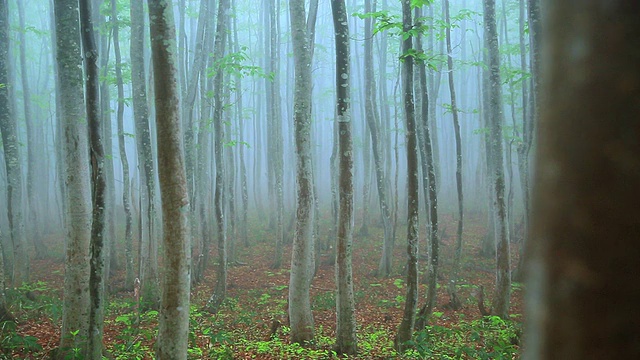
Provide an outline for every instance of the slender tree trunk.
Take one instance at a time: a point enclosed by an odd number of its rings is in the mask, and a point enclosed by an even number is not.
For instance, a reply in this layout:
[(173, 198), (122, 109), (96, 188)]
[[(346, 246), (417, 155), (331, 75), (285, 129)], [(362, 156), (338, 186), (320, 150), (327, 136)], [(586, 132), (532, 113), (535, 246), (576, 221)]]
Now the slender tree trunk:
[(8, 2), (4, 1), (1, 5), (0, 32), (1, 47), (0, 52), (0, 67), (2, 67), (0, 94), (0, 130), (2, 134), (2, 141), (7, 179), (7, 211), (13, 248), (13, 284), (16, 288), (29, 281), (30, 263), (27, 249), (24, 219), (24, 211), (22, 203), (22, 194), (23, 182), (22, 177), (20, 147), (18, 140), (17, 123), (11, 102), (12, 100), (10, 94), (12, 84), (9, 79), (10, 72), (9, 67), (10, 62), (9, 55), (10, 42), (9, 33)]
[(336, 351), (340, 354), (355, 354), (357, 350), (356, 325), (352, 267), (353, 207), (353, 150), (351, 132), (350, 96), (349, 79), (351, 75), (350, 67), (349, 36), (349, 29), (346, 8), (344, 0), (332, 0), (331, 4), (335, 34), (336, 62), (337, 125), (339, 137), (333, 141), (339, 141), (339, 204), (338, 227), (336, 245), (336, 282), (337, 286), (336, 299), (337, 322), (336, 337)]
[(180, 121), (180, 112), (177, 76), (175, 27), (173, 23), (172, 5), (170, 0), (149, 1), (149, 17), (153, 66), (158, 147), (158, 165), (162, 205), (164, 237), (163, 242), (165, 264), (163, 278), (156, 356), (159, 360), (175, 360), (187, 358), (189, 314), (190, 272), (190, 256), (188, 211), (189, 207)]
[(91, 182), (93, 203), (90, 252), (91, 256), (89, 284), (90, 303), (89, 314), (89, 334), (86, 358), (100, 360), (102, 359), (104, 314), (105, 306), (105, 256), (107, 250), (104, 243), (105, 225), (105, 201), (106, 183), (104, 171), (104, 164), (105, 160), (103, 147), (100, 111), (100, 90), (98, 60), (98, 49), (95, 41), (91, 8), (91, 0), (81, 0), (79, 4), (81, 37), (84, 58), (85, 80), (85, 94), (88, 125), (91, 169)]
[(65, 152), (65, 170), (66, 176), (68, 213), (66, 214), (67, 222), (64, 293), (64, 301), (59, 358), (62, 359), (74, 349), (78, 349), (84, 353), (88, 336), (90, 297), (89, 299), (90, 247), (92, 217), (91, 202), (90, 164), (88, 142), (87, 117), (84, 106), (83, 77), (78, 8), (78, 0), (54, 0), (55, 8), (57, 51), (57, 64), (61, 95), (60, 97), (62, 114)]
[[(418, 173), (417, 143), (415, 113), (413, 91), (413, 57), (409, 55), (404, 57), (402, 68), (403, 97), (406, 122), (407, 180), (407, 291), (403, 317), (398, 329), (394, 343), (397, 350), (401, 352), (407, 349), (407, 343), (412, 337), (416, 316), (418, 283), (417, 264), (418, 236), (418, 216), (419, 206)], [(402, 0), (403, 22), (403, 32), (408, 35), (402, 42), (402, 54), (407, 55), (413, 47), (413, 36), (407, 33), (413, 28), (410, 0)]]
[(155, 222), (157, 218), (155, 205), (156, 181), (156, 175), (154, 169), (148, 107), (147, 90), (145, 79), (144, 46), (144, 17), (142, 0), (132, 0), (130, 12), (131, 20), (131, 40), (130, 44), (132, 93), (132, 98), (136, 137), (137, 153), (142, 170), (141, 177), (144, 181), (146, 198), (146, 217), (147, 233), (146, 242), (140, 237), (139, 272), (141, 296), (151, 308), (156, 308), (160, 301), (157, 260), (158, 252)]
[[(640, 185), (640, 142), (640, 110), (638, 106), (640, 77), (640, 27), (637, 21), (640, 3), (627, 1), (590, 1), (575, 2), (545, 2), (545, 34), (542, 79), (539, 132), (536, 160), (537, 166), (533, 203), (532, 229), (528, 252), (527, 326), (524, 359), (640, 359), (638, 296), (640, 291), (637, 275), (640, 271), (640, 223), (640, 208), (634, 192)], [(567, 49), (577, 49), (571, 56), (567, 56)]]
[[(371, 139), (371, 150), (373, 155), (379, 204), (380, 208), (384, 234), (383, 247), (382, 255), (378, 267), (378, 276), (387, 276), (391, 273), (394, 241), (392, 234), (392, 228), (390, 211), (387, 201), (387, 180), (386, 180), (380, 141), (381, 139), (381, 132), (378, 125), (379, 121), (379, 117), (375, 107), (375, 83), (373, 69), (373, 46), (372, 41), (373, 37), (372, 22), (368, 17), (365, 21), (365, 41), (364, 45), (365, 77), (365, 115)], [(371, 7), (370, 0), (365, 1), (365, 12)]]
[(445, 0), (444, 5), (445, 21), (447, 25), (445, 28), (445, 32), (447, 52), (447, 62), (449, 86), (455, 139), (456, 155), (456, 183), (458, 202), (458, 219), (457, 226), (456, 243), (453, 268), (448, 288), (448, 292), (450, 297), (450, 306), (454, 309), (459, 309), (462, 305), (460, 300), (458, 299), (456, 285), (461, 260), (462, 248), (463, 218), (464, 219), (462, 179), (462, 148), (460, 127), (454, 82), (453, 69), (453, 63), (451, 39), (451, 24), (449, 12), (449, 1)]
[[(216, 312), (226, 296), (227, 284), (227, 265), (228, 267), (226, 229), (224, 215), (224, 200), (223, 196), (224, 186), (224, 180), (223, 135), (223, 72), (221, 68), (217, 68), (214, 79), (214, 110), (213, 117), (215, 162), (216, 166), (214, 203), (218, 242), (218, 264), (216, 284), (213, 293), (207, 303), (207, 308), (212, 312)], [(226, 42), (226, 33), (228, 17), (229, 4), (229, 0), (220, 0), (218, 10), (215, 39), (214, 42), (214, 63), (218, 62), (224, 57)]]
[[(437, 189), (435, 167), (429, 119), (429, 96), (427, 88), (427, 82), (426, 65), (424, 61), (418, 62), (421, 100), (420, 99), (421, 107), (420, 122), (417, 127), (419, 142), (422, 148), (420, 152), (423, 164), (422, 169), (427, 174), (423, 174), (423, 179), (426, 183), (427, 190), (424, 195), (428, 205), (426, 209), (428, 212), (428, 223), (427, 227), (429, 263), (427, 269), (427, 283), (426, 304), (420, 309), (419, 317), (416, 321), (416, 329), (423, 330), (437, 303), (437, 285), (439, 258), (438, 208)], [(416, 37), (416, 50), (422, 51), (422, 36)], [(416, 18), (422, 19), (422, 12), (420, 8), (416, 8)], [(419, 27), (422, 22), (418, 22)]]
[(116, 115), (118, 132), (119, 154), (121, 162), (123, 175), (123, 193), (122, 197), (125, 217), (125, 235), (124, 239), (125, 245), (126, 269), (125, 282), (125, 286), (128, 290), (133, 288), (134, 275), (133, 232), (132, 225), (133, 221), (131, 209), (131, 194), (129, 161), (126, 152), (124, 130), (124, 85), (122, 77), (122, 69), (119, 39), (119, 21), (117, 17), (117, 8), (115, 0), (111, 0), (111, 24), (113, 32), (113, 42), (115, 58), (115, 72), (118, 98)]
[(511, 281), (510, 256), (510, 247), (508, 223), (505, 201), (505, 185), (502, 134), (502, 125), (504, 121), (504, 116), (502, 108), (502, 96), (500, 74), (500, 59), (498, 49), (498, 38), (496, 22), (495, 0), (484, 0), (484, 13), (485, 35), (488, 45), (489, 86), (488, 90), (489, 106), (489, 131), (492, 161), (493, 163), (491, 175), (494, 217), (496, 233), (495, 241), (496, 251), (496, 286), (492, 304), (492, 313), (504, 319), (508, 319)]
[(305, 21), (305, 5), (303, 0), (290, 0), (289, 6), (294, 58), (295, 75), (294, 104), (293, 113), (296, 161), (297, 199), (296, 225), (292, 253), (289, 293), (289, 312), (291, 332), (291, 341), (299, 343), (304, 343), (312, 340), (314, 336), (314, 323), (312, 314), (309, 294), (314, 256), (313, 235), (313, 205), (312, 172), (310, 132), (311, 86), (311, 62), (309, 38)]
[(20, 62), (22, 86), (24, 117), (27, 133), (27, 162), (26, 185), (28, 204), (29, 236), (34, 245), (37, 258), (43, 258), (46, 253), (46, 248), (42, 240), (40, 230), (40, 220), (38, 211), (43, 206), (39, 201), (37, 191), (34, 187), (34, 179), (37, 177), (36, 150), (39, 144), (36, 144), (35, 135), (36, 129), (34, 126), (31, 108), (31, 95), (29, 83), (30, 79), (26, 57), (26, 36), (24, 6), (24, 1), (17, 1), (19, 24), (20, 30), (18, 31), (19, 37)]
[[(106, 180), (105, 207), (105, 225), (106, 223), (104, 238), (109, 250), (108, 261), (105, 265), (106, 269), (106, 276), (109, 277), (119, 267), (118, 258), (119, 253), (117, 248), (115, 224), (115, 184), (113, 154), (112, 127), (109, 84), (107, 77), (109, 59), (110, 39), (110, 32), (98, 32), (101, 34), (100, 39), (100, 67), (102, 71), (101, 75), (102, 79), (100, 86), (100, 113), (102, 126), (103, 142), (105, 154), (104, 172)], [(105, 16), (101, 15), (99, 10), (99, 6), (96, 1), (93, 6), (95, 28), (103, 28), (105, 25)]]
[(279, 41), (279, 11), (276, 11), (276, 1), (270, 0), (269, 5), (270, 49), (271, 49), (269, 69), (275, 76), (269, 83), (269, 91), (271, 95), (271, 103), (269, 107), (271, 118), (271, 132), (272, 136), (271, 143), (272, 151), (270, 165), (271, 163), (273, 178), (273, 195), (275, 196), (276, 216), (276, 246), (275, 257), (273, 267), (278, 269), (282, 264), (284, 242), (284, 205), (283, 182), (283, 142), (282, 129), (283, 123), (281, 109), (280, 82)]

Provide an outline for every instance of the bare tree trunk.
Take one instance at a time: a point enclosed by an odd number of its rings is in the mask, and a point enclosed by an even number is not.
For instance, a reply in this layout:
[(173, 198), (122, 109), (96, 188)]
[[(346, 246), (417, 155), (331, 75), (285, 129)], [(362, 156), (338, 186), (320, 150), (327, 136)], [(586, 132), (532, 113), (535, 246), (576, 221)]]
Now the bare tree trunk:
[(279, 34), (279, 11), (276, 10), (276, 1), (270, 0), (269, 3), (270, 50), (271, 48), (269, 68), (275, 77), (268, 83), (271, 96), (271, 102), (268, 106), (270, 111), (270, 118), (272, 139), (270, 140), (272, 151), (270, 165), (273, 169), (273, 195), (275, 196), (276, 216), (276, 246), (275, 257), (273, 265), (274, 268), (279, 268), (282, 264), (284, 241), (284, 205), (283, 182), (283, 144), (282, 127), (283, 125), (281, 109), (280, 82), (280, 69), (279, 54), (280, 50), (278, 38)]
[[(639, 88), (640, 80), (640, 27), (637, 21), (640, 3), (629, 1), (588, 1), (575, 2), (546, 2), (545, 47), (541, 94), (545, 94), (541, 104), (531, 238), (528, 264), (527, 325), (524, 359), (640, 359), (638, 295), (640, 291), (637, 275), (640, 271), (640, 209), (635, 191), (640, 185), (640, 125)], [(567, 49), (574, 49), (568, 57)]]
[(163, 217), (164, 244), (164, 258), (166, 262), (163, 278), (156, 357), (161, 360), (187, 359), (189, 312), (190, 272), (190, 256), (188, 212), (189, 207), (180, 121), (179, 98), (176, 69), (176, 39), (171, 0), (166, 0), (149, 1), (149, 17), (153, 65), (158, 146), (158, 164)]
[[(421, 107), (420, 122), (417, 123), (418, 139), (420, 145), (420, 151), (422, 162), (423, 180), (426, 184), (422, 185), (427, 188), (424, 193), (424, 197), (427, 204), (428, 218), (427, 232), (428, 240), (428, 249), (427, 286), (426, 302), (419, 312), (419, 316), (416, 321), (416, 330), (423, 330), (437, 303), (437, 285), (439, 254), (438, 211), (437, 188), (434, 158), (429, 119), (429, 96), (427, 88), (427, 78), (425, 61), (418, 62), (421, 100), (420, 99)], [(422, 36), (419, 35), (416, 39), (416, 50), (422, 51)], [(420, 8), (416, 8), (416, 19), (422, 19), (422, 12)], [(417, 22), (417, 26), (421, 26), (421, 20)]]
[(86, 358), (91, 359), (102, 360), (103, 343), (103, 328), (105, 304), (105, 268), (106, 250), (104, 238), (105, 231), (105, 201), (106, 183), (104, 171), (104, 164), (105, 160), (102, 139), (100, 108), (100, 92), (98, 58), (98, 49), (95, 41), (90, 0), (79, 1), (81, 37), (84, 58), (85, 80), (85, 95), (88, 126), (91, 169), (91, 176), (92, 198), (93, 202), (90, 253), (91, 257), (89, 281), (90, 306), (89, 311), (89, 334)]
[(331, 4), (335, 31), (336, 65), (337, 120), (338, 134), (337, 140), (339, 144), (339, 204), (338, 227), (336, 245), (336, 283), (337, 287), (336, 298), (337, 323), (336, 336), (336, 350), (338, 354), (356, 354), (357, 348), (355, 309), (353, 286), (352, 261), (353, 215), (353, 149), (351, 132), (350, 95), (349, 91), (350, 75), (349, 29), (346, 8), (344, 0), (332, 0)]
[(502, 134), (502, 125), (504, 121), (504, 116), (502, 108), (502, 96), (500, 74), (500, 59), (498, 49), (498, 38), (496, 22), (495, 0), (484, 0), (484, 16), (485, 36), (488, 47), (489, 85), (488, 91), (489, 109), (489, 143), (493, 160), (491, 175), (493, 202), (492, 208), (494, 215), (495, 226), (496, 266), (496, 286), (492, 304), (492, 313), (504, 319), (508, 319), (511, 281), (509, 229), (505, 201), (505, 185)]
[(24, 5), (23, 1), (17, 1), (18, 14), (20, 31), (18, 31), (19, 38), (20, 62), (22, 86), (24, 116), (27, 132), (27, 162), (26, 185), (28, 204), (29, 236), (35, 247), (37, 258), (43, 258), (46, 253), (46, 248), (42, 240), (40, 230), (40, 221), (38, 211), (43, 206), (39, 201), (37, 192), (34, 188), (34, 178), (37, 178), (36, 150), (39, 144), (36, 144), (35, 135), (36, 129), (34, 126), (31, 108), (31, 96), (29, 84), (29, 75), (26, 57), (26, 46)]
[[(214, 111), (213, 116), (215, 163), (216, 167), (214, 204), (218, 239), (218, 264), (216, 284), (213, 293), (207, 303), (207, 308), (212, 312), (216, 312), (226, 296), (227, 284), (227, 250), (227, 245), (225, 221), (224, 216), (224, 201), (223, 197), (224, 185), (224, 178), (223, 137), (223, 72), (221, 68), (217, 68), (214, 79)], [(220, 0), (219, 3), (215, 38), (214, 43), (214, 64), (224, 57), (226, 41), (226, 32), (228, 17), (229, 4), (228, 0)]]
[(453, 66), (452, 48), (451, 41), (451, 22), (449, 12), (449, 1), (445, 0), (444, 5), (445, 21), (447, 25), (445, 30), (447, 53), (447, 61), (449, 88), (451, 100), (451, 108), (453, 119), (456, 153), (456, 183), (458, 202), (458, 215), (455, 252), (452, 272), (448, 286), (448, 293), (450, 297), (450, 301), (449, 305), (454, 309), (459, 309), (462, 305), (457, 295), (457, 279), (460, 265), (462, 250), (462, 240), (464, 213), (463, 208), (462, 169), (462, 149), (460, 129), (456, 99), (456, 94), (454, 85)]
[[(368, 18), (365, 21), (365, 40), (364, 59), (365, 63), (364, 67), (365, 71), (365, 115), (371, 139), (371, 150), (373, 155), (379, 204), (380, 208), (384, 234), (383, 249), (378, 268), (378, 276), (388, 276), (391, 272), (394, 243), (390, 212), (387, 200), (387, 182), (385, 175), (381, 145), (381, 133), (378, 125), (379, 121), (379, 117), (375, 107), (375, 83), (373, 69), (373, 47), (372, 40), (373, 36), (372, 23), (372, 19)], [(365, 12), (367, 12), (367, 5), (370, 10), (370, 0), (365, 1)]]
[[(397, 350), (401, 352), (407, 349), (407, 343), (412, 337), (415, 324), (417, 303), (418, 277), (417, 268), (418, 232), (418, 219), (419, 203), (417, 144), (415, 113), (413, 91), (413, 56), (405, 56), (402, 65), (402, 74), (403, 94), (406, 122), (407, 180), (407, 291), (403, 317), (398, 329), (394, 343)], [(402, 53), (407, 55), (413, 47), (413, 37), (407, 33), (413, 28), (410, 0), (402, 0), (403, 22), (403, 32), (408, 35), (402, 42)]]
[(77, 0), (54, 0), (55, 8), (57, 51), (57, 66), (60, 85), (65, 153), (65, 167), (68, 203), (65, 267), (64, 302), (59, 359), (62, 359), (74, 349), (78, 349), (84, 353), (88, 336), (89, 318), (89, 285), (90, 263), (89, 258), (92, 220), (88, 138), (87, 118), (84, 106), (83, 79), (79, 21), (77, 9), (78, 5)]
[(0, 48), (0, 65), (3, 69), (0, 91), (0, 107), (0, 130), (2, 134), (2, 141), (7, 179), (7, 211), (13, 248), (13, 286), (17, 287), (29, 281), (30, 263), (27, 248), (25, 232), (24, 213), (22, 202), (22, 189), (23, 185), (22, 174), (20, 167), (21, 159), (17, 128), (17, 122), (12, 109), (10, 91), (11, 83), (9, 79), (9, 50), (10, 46), (9, 33), (8, 2), (2, 3), (2, 18), (0, 18), (0, 34), (2, 42), (2, 48)]
[(157, 218), (155, 205), (156, 181), (156, 175), (154, 170), (147, 95), (147, 89), (145, 79), (144, 46), (144, 17), (142, 0), (132, 0), (130, 12), (131, 20), (131, 40), (130, 44), (131, 64), (132, 98), (136, 136), (136, 145), (140, 166), (142, 168), (141, 177), (144, 181), (146, 198), (146, 214), (147, 236), (144, 242), (142, 237), (138, 240), (141, 242), (139, 258), (140, 266), (139, 272), (141, 292), (142, 297), (151, 308), (156, 308), (160, 301), (157, 258), (158, 254), (158, 239), (155, 231), (156, 227), (155, 223)]
[(296, 159), (297, 199), (296, 225), (292, 253), (289, 293), (289, 312), (291, 332), (291, 341), (299, 343), (304, 343), (312, 340), (314, 336), (314, 325), (309, 293), (314, 260), (313, 229), (313, 205), (312, 172), (310, 132), (311, 86), (311, 62), (309, 38), (305, 20), (305, 4), (303, 0), (290, 0), (289, 5), (295, 69), (294, 106), (293, 110)]
[(123, 175), (123, 193), (122, 197), (125, 217), (125, 247), (126, 267), (125, 286), (128, 290), (133, 288), (134, 275), (133, 232), (132, 226), (133, 220), (131, 211), (130, 178), (130, 172), (128, 159), (125, 147), (124, 124), (124, 85), (122, 77), (122, 69), (119, 39), (119, 21), (117, 17), (117, 10), (115, 0), (111, 0), (111, 24), (113, 32), (113, 42), (115, 58), (115, 72), (118, 98), (116, 115), (118, 132), (119, 154), (121, 162)]

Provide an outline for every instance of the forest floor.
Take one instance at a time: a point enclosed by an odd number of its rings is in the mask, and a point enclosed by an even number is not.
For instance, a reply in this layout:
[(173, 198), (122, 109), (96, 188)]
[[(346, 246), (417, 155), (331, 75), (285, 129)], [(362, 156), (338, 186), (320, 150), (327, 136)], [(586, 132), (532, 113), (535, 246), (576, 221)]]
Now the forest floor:
[[(463, 254), (458, 289), (463, 308), (454, 311), (448, 307), (449, 298), (445, 286), (438, 286), (437, 308), (426, 329), (417, 333), (411, 350), (403, 355), (396, 354), (393, 344), (396, 330), (401, 320), (406, 290), (403, 272), (406, 247), (404, 228), (399, 226), (396, 241), (393, 274), (388, 278), (379, 278), (374, 275), (378, 265), (382, 238), (381, 229), (371, 226), (369, 236), (354, 236), (353, 256), (354, 286), (358, 332), (358, 355), (348, 358), (369, 359), (405, 358), (410, 359), (518, 359), (522, 317), (522, 285), (514, 282), (512, 289), (510, 320), (481, 316), (477, 303), (480, 287), (486, 288), (487, 308), (494, 288), (494, 259), (479, 256), (482, 237), (486, 236), (486, 216), (468, 216), (465, 225)], [(315, 324), (315, 343), (305, 348), (288, 341), (287, 313), (289, 246), (281, 269), (272, 269), (274, 236), (260, 225), (261, 230), (249, 228), (251, 247), (237, 246), (237, 266), (229, 266), (228, 297), (217, 314), (210, 314), (202, 309), (215, 285), (215, 271), (212, 266), (203, 281), (192, 289), (189, 359), (323, 359), (338, 358), (332, 351), (336, 321), (335, 307), (334, 263), (331, 255), (323, 253), (311, 290), (312, 306)], [(0, 358), (27, 359), (46, 359), (59, 342), (62, 307), (63, 267), (61, 250), (52, 250), (52, 258), (32, 261), (32, 284), (19, 290), (8, 293), (11, 302), (10, 309), (19, 322), (16, 326), (3, 325), (0, 331)], [(152, 359), (154, 341), (157, 328), (157, 312), (152, 310), (137, 314), (133, 291), (120, 291), (111, 294), (105, 322), (105, 345), (110, 359)], [(441, 218), (441, 248), (439, 285), (447, 284), (453, 256), (456, 222), (451, 216)], [(119, 271), (113, 279), (113, 289), (122, 288), (123, 273)], [(425, 285), (420, 283), (418, 307), (425, 302)], [(517, 263), (518, 245), (512, 244), (513, 266)], [(423, 278), (427, 261), (420, 259), (420, 273)], [(424, 249), (426, 241), (422, 238), (419, 246)]]

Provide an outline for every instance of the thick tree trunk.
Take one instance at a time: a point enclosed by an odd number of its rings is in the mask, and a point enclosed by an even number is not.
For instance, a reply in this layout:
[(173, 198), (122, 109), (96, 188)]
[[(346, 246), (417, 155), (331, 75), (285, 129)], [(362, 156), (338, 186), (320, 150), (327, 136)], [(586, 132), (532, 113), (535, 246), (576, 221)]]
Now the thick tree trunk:
[[(413, 56), (405, 56), (402, 66), (403, 97), (406, 121), (407, 177), (407, 291), (403, 317), (398, 329), (394, 343), (397, 350), (402, 353), (408, 346), (407, 342), (412, 339), (416, 316), (418, 283), (417, 264), (418, 236), (418, 221), (419, 201), (418, 178), (417, 140), (413, 88)], [(403, 32), (408, 33), (413, 27), (410, 0), (402, 0), (403, 18)], [(402, 43), (402, 53), (407, 55), (413, 46), (413, 36), (406, 36)]]
[(640, 108), (637, 103), (640, 96), (640, 27), (637, 20), (640, 3), (632, 1), (588, 1), (575, 2), (546, 1), (545, 47), (542, 80), (539, 130), (531, 239), (528, 265), (527, 326), (524, 359), (640, 359), (638, 299), (640, 295), (640, 283), (636, 280), (640, 269), (640, 209), (636, 190), (640, 185)]
[(88, 336), (89, 316), (89, 275), (90, 271), (89, 252), (92, 220), (88, 138), (87, 119), (84, 106), (83, 79), (78, 8), (78, 0), (55, 0), (56, 37), (57, 41), (57, 65), (60, 84), (60, 97), (62, 114), (65, 151), (65, 170), (66, 176), (68, 213), (66, 214), (67, 222), (63, 316), (61, 333), (60, 354), (62, 358), (72, 350), (78, 348), (84, 353)]
[(160, 360), (187, 359), (189, 312), (190, 278), (190, 255), (188, 213), (189, 207), (180, 121), (179, 98), (176, 69), (176, 40), (171, 0), (166, 0), (149, 1), (149, 17), (153, 66), (158, 147), (158, 164), (163, 218), (165, 267), (163, 277), (156, 356)]
[(297, 199), (296, 225), (292, 253), (289, 293), (289, 312), (291, 332), (291, 338), (293, 342), (304, 343), (312, 340), (314, 336), (314, 326), (309, 294), (314, 257), (313, 235), (313, 209), (312, 169), (310, 135), (311, 85), (311, 62), (309, 38), (305, 21), (305, 5), (303, 0), (290, 0), (289, 4), (291, 28), (294, 53), (295, 76), (294, 103), (293, 113), (296, 161)]

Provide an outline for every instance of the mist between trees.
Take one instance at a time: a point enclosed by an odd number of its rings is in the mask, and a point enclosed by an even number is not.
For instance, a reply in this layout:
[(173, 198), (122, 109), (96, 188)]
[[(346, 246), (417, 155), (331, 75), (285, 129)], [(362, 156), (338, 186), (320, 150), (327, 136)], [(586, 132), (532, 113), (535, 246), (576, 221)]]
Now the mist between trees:
[[(638, 105), (640, 78), (637, 68), (640, 31), (633, 18), (640, 8), (631, 2), (587, 0), (573, 4), (534, 0), (330, 0), (217, 0), (0, 0), (0, 164), (0, 321), (0, 356), (70, 358), (314, 358), (350, 357), (375, 358), (563, 358), (635, 358), (640, 350), (634, 304), (639, 285), (629, 275), (638, 270), (638, 204), (633, 195), (638, 184)], [(614, 297), (620, 310), (611, 310), (606, 297)]]

